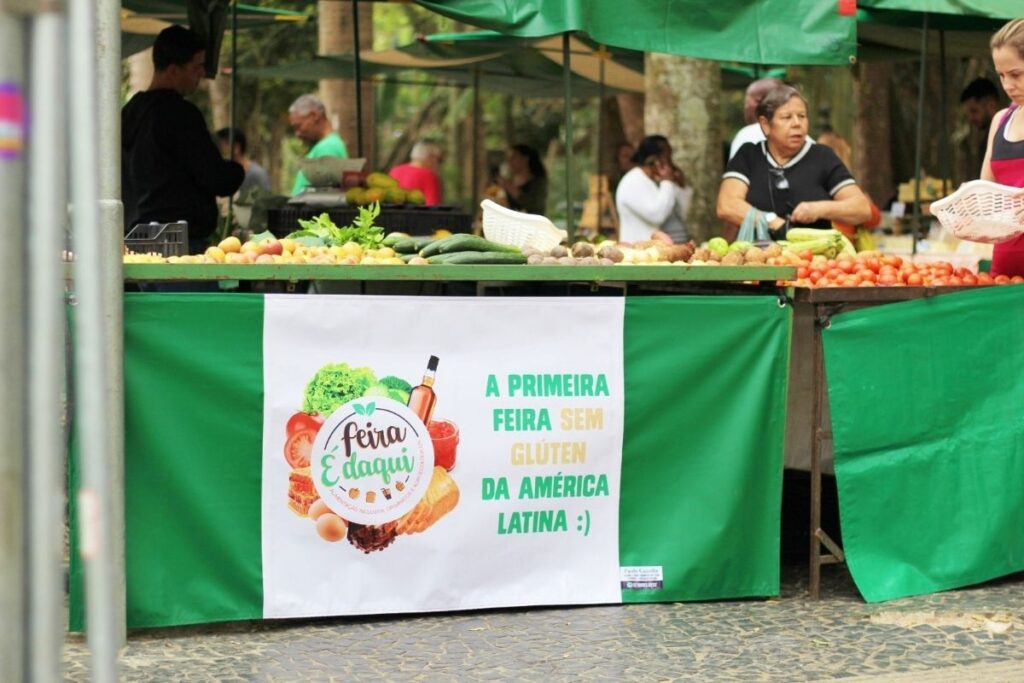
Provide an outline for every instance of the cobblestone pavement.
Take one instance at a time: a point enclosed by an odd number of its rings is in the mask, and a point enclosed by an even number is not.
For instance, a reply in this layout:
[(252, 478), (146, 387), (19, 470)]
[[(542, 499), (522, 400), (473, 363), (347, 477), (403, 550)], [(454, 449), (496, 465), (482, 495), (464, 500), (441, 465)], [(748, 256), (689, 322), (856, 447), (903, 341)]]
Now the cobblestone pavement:
[[(1024, 573), (974, 588), (871, 605), (862, 602), (844, 568), (825, 567), (822, 601), (813, 602), (805, 597), (806, 568), (786, 568), (780, 599), (494, 611), (402, 617), (255, 622), (133, 632), (122, 660), (122, 679), (128, 681), (471, 681), (484, 680), (545, 681), (815, 681), (841, 679), (860, 681), (1024, 681)], [(88, 653), (84, 640), (78, 635), (68, 637), (64, 657), (66, 681), (88, 680)]]

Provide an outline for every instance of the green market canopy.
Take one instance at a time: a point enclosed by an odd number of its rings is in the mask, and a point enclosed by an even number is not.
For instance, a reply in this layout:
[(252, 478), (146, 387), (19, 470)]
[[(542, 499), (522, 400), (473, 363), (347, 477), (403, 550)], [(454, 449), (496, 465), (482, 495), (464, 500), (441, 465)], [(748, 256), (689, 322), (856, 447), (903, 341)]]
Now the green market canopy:
[(619, 0), (565, 0), (561, 2), (540, 2), (536, 0), (513, 3), (484, 0), (416, 0), (418, 4), (438, 13), (469, 24), (524, 38), (541, 38), (569, 32), (585, 34), (600, 44), (648, 52), (668, 53), (704, 59), (765, 64), (848, 64), (856, 55), (856, 25), (854, 17), (840, 15), (835, 3), (816, 0), (765, 0), (755, 3), (744, 0), (720, 0), (714, 3), (680, 0), (648, 0), (642, 3), (626, 3)]

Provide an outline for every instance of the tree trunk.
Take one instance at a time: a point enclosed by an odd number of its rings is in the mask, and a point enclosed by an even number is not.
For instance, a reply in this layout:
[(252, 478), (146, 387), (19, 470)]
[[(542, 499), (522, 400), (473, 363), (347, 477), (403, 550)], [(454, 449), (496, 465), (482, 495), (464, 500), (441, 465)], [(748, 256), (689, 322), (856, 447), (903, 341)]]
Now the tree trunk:
[(617, 94), (616, 99), (618, 106), (619, 115), (621, 119), (623, 132), (627, 141), (634, 145), (638, 144), (645, 134), (644, 94)]
[[(364, 78), (361, 85), (362, 105), (362, 151), (358, 150), (355, 80), (351, 79), (322, 79), (319, 84), (320, 96), (324, 102), (333, 126), (345, 142), (351, 157), (361, 156), (369, 159), (373, 158), (373, 133), (374, 127), (373, 84)], [(353, 3), (335, 0), (319, 0), (318, 6), (319, 54), (353, 53)], [(358, 3), (358, 14), (361, 51), (372, 50), (373, 20), (373, 3)]]
[(231, 126), (230, 117), (231, 76), (218, 71), (216, 78), (209, 82), (209, 88), (210, 106), (214, 131)]
[(687, 222), (691, 237), (698, 242), (720, 233), (720, 226), (715, 214), (715, 206), (722, 169), (722, 141), (719, 120), (721, 77), (719, 63), (669, 55), (648, 53), (645, 59), (645, 95), (644, 121), (647, 134), (664, 134), (672, 144), (675, 162), (684, 172), (694, 191)]
[(138, 92), (146, 90), (149, 86), (154, 73), (154, 68), (152, 58), (152, 49), (150, 48), (129, 57), (129, 97)]
[(857, 113), (853, 139), (854, 167), (853, 172), (863, 190), (877, 203), (885, 203), (895, 190), (890, 151), (892, 145), (891, 108), (892, 104), (890, 84), (893, 74), (892, 65), (885, 62), (860, 62), (858, 70), (859, 96), (857, 100)]

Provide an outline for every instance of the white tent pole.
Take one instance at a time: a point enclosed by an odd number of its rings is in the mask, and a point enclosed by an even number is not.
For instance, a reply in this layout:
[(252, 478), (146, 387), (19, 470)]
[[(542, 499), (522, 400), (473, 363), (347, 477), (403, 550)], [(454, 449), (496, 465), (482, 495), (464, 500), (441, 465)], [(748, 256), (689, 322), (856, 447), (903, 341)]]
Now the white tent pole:
[[(8, 360), (0, 365), (0, 433), (5, 434), (5, 445), (0, 451), (0, 681), (21, 681), (25, 676), (25, 649), (26, 613), (24, 596), (25, 568), (23, 503), (25, 494), (24, 453), (25, 397), (24, 350), (25, 308), (23, 278), (25, 182), (21, 154), (16, 149), (0, 155), (0, 202), (5, 216), (0, 223), (0, 236), (5, 246), (0, 251), (0, 343), (0, 357)], [(20, 99), (25, 82), (24, 52), (26, 23), (7, 3), (0, 0), (0, 88), (0, 94), (12, 105)], [(16, 130), (17, 121), (4, 121), (14, 125), (7, 130)]]
[(29, 555), (29, 671), (31, 680), (55, 681), (61, 678), (64, 619), (64, 585), (62, 573), (65, 489), (63, 476), (66, 446), (59, 413), (54, 408), (61, 405), (65, 365), (64, 283), (60, 260), (67, 219), (67, 188), (65, 68), (66, 22), (60, 9), (54, 2), (33, 18), (31, 31), (30, 94), (32, 120), (29, 145), (29, 207), (28, 234), (32, 235), (33, 248), (28, 251), (29, 276), (28, 303), (29, 437)]
[(110, 430), (108, 408), (110, 400), (108, 344), (114, 341), (108, 329), (105, 269), (113, 265), (104, 253), (109, 236), (103, 234), (99, 209), (100, 177), (95, 22), (97, 4), (85, 2), (69, 3), (69, 97), (75, 108), (75, 132), (70, 141), (72, 213), (75, 255), (74, 280), (79, 304), (75, 315), (76, 426), (81, 446), (81, 488), (77, 493), (80, 546), (85, 568), (87, 641), (91, 651), (91, 676), (96, 683), (112, 683), (118, 679), (117, 653), (123, 624), (114, 605), (123, 599), (116, 581), (113, 542), (115, 526), (112, 513), (115, 484), (109, 455), (115, 443)]
[(103, 314), (106, 355), (105, 376), (106, 391), (105, 410), (105, 423), (108, 433), (107, 467), (111, 477), (109, 507), (111, 531), (109, 547), (112, 560), (111, 573), (113, 591), (111, 607), (115, 629), (113, 641), (119, 648), (126, 643), (126, 598), (124, 521), (124, 389), (123, 366), (123, 290), (122, 257), (124, 226), (121, 180), (121, 146), (122, 62), (121, 55), (120, 0), (96, 0), (96, 92), (99, 121), (98, 149), (100, 154), (99, 191), (101, 260), (103, 271)]

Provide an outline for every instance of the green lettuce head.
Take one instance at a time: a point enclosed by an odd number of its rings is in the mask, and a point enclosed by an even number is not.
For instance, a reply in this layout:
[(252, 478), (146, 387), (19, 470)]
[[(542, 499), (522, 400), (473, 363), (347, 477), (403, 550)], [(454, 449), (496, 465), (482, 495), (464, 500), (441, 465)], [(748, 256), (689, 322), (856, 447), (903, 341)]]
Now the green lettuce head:
[(345, 363), (325, 365), (318, 371), (306, 386), (302, 410), (307, 413), (319, 413), (326, 416), (331, 414), (335, 409), (351, 400), (361, 397), (370, 386), (376, 383), (375, 373), (369, 368), (365, 367), (354, 368)]

